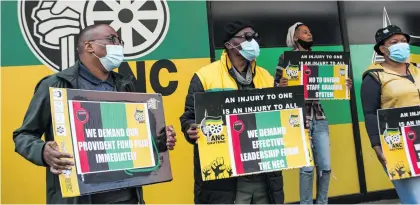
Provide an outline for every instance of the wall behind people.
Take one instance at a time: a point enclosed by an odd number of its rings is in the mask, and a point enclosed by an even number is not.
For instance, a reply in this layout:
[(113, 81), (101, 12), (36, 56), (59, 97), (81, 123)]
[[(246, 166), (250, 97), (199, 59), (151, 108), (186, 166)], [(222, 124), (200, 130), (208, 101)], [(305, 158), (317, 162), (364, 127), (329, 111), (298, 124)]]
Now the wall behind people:
[(392, 184), (388, 179), (376, 157), (376, 155), (371, 147), (370, 142), (365, 129), (364, 118), (360, 97), (361, 78), (362, 74), (373, 61), (381, 61), (380, 56), (375, 56), (373, 48), (375, 41), (374, 35), (379, 28), (385, 27), (389, 24), (394, 24), (398, 26), (405, 32), (412, 35), (410, 43), (411, 45), (411, 60), (416, 63), (420, 63), (420, 27), (418, 27), (418, 22), (420, 18), (420, 14), (411, 8), (420, 8), (420, 2), (381, 2), (342, 2), (344, 13), (344, 17), (346, 20), (352, 61), (353, 71), (357, 101), (358, 116), (361, 136), (367, 188), (368, 192), (382, 190), (386, 188), (392, 188)]
[[(156, 30), (156, 35), (148, 35), (152, 40), (148, 46), (141, 48), (134, 46), (149, 40), (134, 32), (130, 33), (124, 32), (129, 26), (118, 32), (129, 45), (134, 45), (130, 55), (132, 59), (122, 64), (117, 71), (121, 73), (131, 73), (137, 78), (136, 87), (139, 91), (156, 92), (163, 93), (167, 124), (173, 124), (178, 134), (177, 148), (170, 154), (174, 181), (169, 183), (149, 186), (145, 188), (146, 203), (193, 203), (192, 146), (183, 139), (178, 120), (183, 111), (185, 97), (193, 72), (210, 62), (209, 36), (213, 37), (216, 48), (214, 54), (216, 60), (221, 55), (223, 26), (229, 20), (249, 20), (254, 23), (262, 38), (262, 48), (258, 63), (273, 74), (279, 57), (286, 49), (285, 40), (288, 27), (298, 21), (305, 22), (313, 32), (315, 45), (313, 50), (328, 51), (343, 51), (340, 29), (339, 12), (336, 2), (239, 2), (211, 1), (210, 6), (210, 36), (208, 32), (206, 2), (181, 1), (169, 1), (159, 6), (153, 5), (153, 1), (149, 1), (139, 10), (158, 10), (159, 21), (148, 20), (140, 22), (149, 30)], [(75, 3), (60, 8), (71, 8), (77, 12), (66, 11), (73, 18), (65, 22), (75, 29), (47, 37), (46, 32), (35, 35), (34, 23), (46, 23), (46, 21), (36, 22), (31, 15), (41, 11), (49, 18), (56, 17), (51, 11), (55, 4), (39, 4), (39, 1), (1, 1), (1, 72), (2, 102), (1, 187), (2, 203), (45, 203), (45, 169), (32, 165), (14, 152), (12, 133), (21, 123), (37, 82), (43, 77), (57, 72), (73, 54), (64, 52), (72, 50), (73, 32), (77, 33), (80, 26), (94, 22), (95, 11), (112, 11), (112, 7), (98, 1)], [(419, 28), (415, 24), (419, 17), (413, 8), (419, 8), (419, 2), (343, 2), (349, 34), (358, 113), (362, 140), (364, 167), (368, 192), (389, 189), (390, 184), (371, 150), (364, 126), (364, 121), (359, 100), (360, 76), (364, 69), (372, 62), (375, 31), (382, 26), (384, 5), (392, 23), (397, 25), (410, 34), (420, 36)], [(331, 178), (330, 197), (359, 193), (359, 180), (349, 101), (322, 101), (330, 124), (331, 140), (332, 170), (335, 177)], [(298, 202), (298, 171), (284, 171), (286, 202)], [(108, 15), (111, 19), (101, 19), (100, 14), (95, 22), (111, 23), (113, 17), (128, 23), (133, 14), (125, 10), (117, 15)], [(419, 47), (412, 47), (412, 53), (420, 54)], [(419, 62), (419, 58), (413, 54), (413, 60)], [(64, 13), (53, 12), (59, 16)]]
[[(2, 166), (1, 189), (2, 203), (15, 203), (24, 204), (31, 203), (40, 204), (45, 203), (45, 168), (36, 167), (14, 152), (14, 144), (12, 138), (12, 132), (21, 125), (23, 117), (33, 94), (36, 83), (43, 77), (57, 72), (72, 53), (66, 51), (74, 51), (74, 34), (78, 33), (81, 25), (92, 23), (94, 18), (99, 22), (112, 23), (125, 26), (118, 32), (125, 42), (125, 49), (129, 49), (132, 59), (122, 64), (117, 71), (121, 73), (131, 73), (137, 78), (136, 87), (139, 91), (158, 92), (164, 94), (164, 103), (166, 123), (174, 125), (178, 136), (178, 140), (175, 151), (171, 151), (170, 156), (174, 180), (169, 183), (147, 186), (145, 190), (145, 198), (147, 203), (192, 203), (193, 199), (192, 146), (184, 140), (179, 123), (179, 117), (182, 113), (189, 82), (194, 72), (201, 67), (210, 63), (206, 8), (206, 2), (180, 1), (157, 2), (161, 5), (149, 1), (144, 4), (138, 12), (135, 5), (129, 6), (134, 12), (127, 9), (118, 13), (111, 10), (119, 6), (117, 2), (107, 1), (110, 5), (94, 1), (85, 2), (81, 1), (60, 1), (66, 5), (48, 3), (42, 4), (38, 1), (1, 1), (1, 8), (1, 52), (2, 121), (1, 142), (1, 160)], [(34, 11), (34, 16), (45, 18), (69, 16), (72, 19), (61, 19), (60, 24), (50, 25), (51, 28), (60, 29), (55, 27), (65, 25), (72, 30), (56, 30), (48, 36), (46, 30), (37, 32), (34, 28), (34, 23), (48, 27), (48, 23), (45, 19), (37, 23), (31, 16)], [(146, 13), (147, 17), (158, 18), (159, 20), (142, 20), (140, 27), (134, 22), (126, 24), (117, 21), (128, 22), (135, 12), (141, 16), (144, 10), (155, 11), (155, 13)], [(58, 12), (55, 16), (50, 10), (70, 8), (80, 12), (74, 12), (68, 9), (64, 13)], [(138, 47), (139, 44), (147, 41), (150, 47)], [(108, 11), (107, 15), (99, 15), (100, 11)], [(63, 51), (66, 55), (62, 58)]]
[[(211, 1), (211, 15), (213, 22), (214, 41), (216, 49), (215, 58), (218, 59), (223, 48), (223, 26), (226, 22), (237, 19), (249, 21), (255, 26), (255, 30), (260, 34), (261, 39), (260, 46), (262, 47), (260, 53), (257, 63), (274, 75), (279, 56), (284, 52), (292, 49), (286, 47), (286, 37), (288, 28), (296, 22), (302, 22), (307, 25), (310, 29), (314, 39), (314, 45), (313, 50), (318, 51), (343, 51), (340, 29), (337, 4), (336, 2), (289, 2), (273, 1), (261, 3), (262, 2), (241, 2)], [(333, 177), (331, 179), (329, 196), (332, 197), (359, 193), (358, 175), (355, 154), (355, 147), (353, 137), (349, 101), (323, 101), (322, 104), (325, 110), (330, 125), (331, 149), (331, 160)], [(285, 203), (299, 201), (299, 170), (284, 171), (285, 195)], [(339, 114), (336, 110), (340, 110)]]

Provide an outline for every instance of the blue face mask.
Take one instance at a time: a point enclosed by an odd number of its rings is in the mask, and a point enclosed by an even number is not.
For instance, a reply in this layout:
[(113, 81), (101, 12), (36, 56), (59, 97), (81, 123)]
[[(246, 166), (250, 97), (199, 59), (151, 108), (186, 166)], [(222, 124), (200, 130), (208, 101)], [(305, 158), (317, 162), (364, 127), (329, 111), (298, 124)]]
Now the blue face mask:
[(124, 58), (124, 50), (123, 46), (119, 45), (107, 45), (97, 44), (100, 45), (105, 46), (106, 48), (107, 55), (103, 57), (100, 58), (93, 53), (100, 61), (103, 66), (107, 71), (111, 71), (120, 66)]
[(390, 51), (389, 58), (392, 60), (399, 63), (405, 63), (408, 58), (410, 55), (410, 48), (408, 43), (398, 43), (388, 47), (389, 53)]
[(253, 61), (254, 60), (259, 56), (260, 52), (259, 44), (255, 41), (255, 39), (250, 40), (252, 41), (245, 41), (240, 44), (240, 45), (242, 49), (238, 51), (243, 57), (249, 61)]

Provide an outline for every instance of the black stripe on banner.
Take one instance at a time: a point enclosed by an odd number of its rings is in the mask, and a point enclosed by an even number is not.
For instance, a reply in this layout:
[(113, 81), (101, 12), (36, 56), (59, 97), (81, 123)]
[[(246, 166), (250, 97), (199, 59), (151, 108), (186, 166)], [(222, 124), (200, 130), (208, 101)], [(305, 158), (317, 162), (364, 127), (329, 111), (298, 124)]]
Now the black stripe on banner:
[[(88, 145), (90, 144), (89, 148), (92, 148), (92, 150), (87, 152), (90, 167), (90, 171), (92, 172), (108, 170), (109, 168), (108, 163), (97, 163), (96, 154), (106, 154), (106, 149), (105, 151), (102, 147), (98, 147), (100, 142), (104, 142), (105, 141), (103, 137), (99, 137), (97, 129), (102, 129), (102, 119), (100, 105), (99, 103), (84, 102), (80, 104), (88, 113), (88, 120), (84, 126), (85, 136), (85, 140)], [(91, 129), (96, 131), (96, 137), (87, 137), (91, 135), (87, 133), (87, 129)]]
[[(310, 82), (311, 78), (316, 81), (317, 76), (318, 78), (319, 76), (319, 71), (318, 66), (307, 66), (305, 70), (303, 71), (305, 76), (309, 74), (308, 84), (312, 85), (316, 85), (316, 83), (312, 83)], [(307, 86), (305, 89), (308, 89), (308, 97), (310, 98), (314, 98), (316, 97), (316, 93), (319, 92), (320, 89), (316, 90), (311, 89), (310, 91)], [(313, 78), (314, 76), (315, 78)]]
[[(240, 115), (239, 114), (238, 119), (242, 121), (244, 125), (244, 129), (242, 133), (238, 136), (240, 136), (240, 143), (241, 147), (242, 155), (241, 157), (245, 173), (260, 171), (259, 164), (262, 161), (254, 158), (259, 154), (259, 148), (255, 149), (253, 149), (252, 141), (258, 141), (258, 137), (250, 138), (251, 136), (248, 135), (248, 131), (257, 130), (257, 128), (255, 114), (246, 114), (244, 115)], [(249, 160), (252, 159), (254, 160)]]

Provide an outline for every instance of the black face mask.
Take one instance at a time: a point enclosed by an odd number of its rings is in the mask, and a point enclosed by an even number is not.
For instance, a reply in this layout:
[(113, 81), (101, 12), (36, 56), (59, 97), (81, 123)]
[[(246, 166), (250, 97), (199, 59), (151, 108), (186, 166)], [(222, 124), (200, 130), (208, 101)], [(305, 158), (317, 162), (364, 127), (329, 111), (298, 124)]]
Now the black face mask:
[(297, 43), (302, 46), (302, 48), (306, 49), (307, 50), (308, 50), (312, 47), (313, 43), (313, 41), (307, 42), (300, 39), (299, 40), (298, 38)]

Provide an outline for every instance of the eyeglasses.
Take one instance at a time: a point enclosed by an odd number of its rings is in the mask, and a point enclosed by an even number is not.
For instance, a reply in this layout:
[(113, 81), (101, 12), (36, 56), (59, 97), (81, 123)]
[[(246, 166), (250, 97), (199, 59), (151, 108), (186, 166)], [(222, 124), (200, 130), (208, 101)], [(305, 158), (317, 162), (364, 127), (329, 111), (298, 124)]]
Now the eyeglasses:
[(106, 40), (111, 42), (115, 45), (120, 45), (124, 46), (124, 41), (119, 38), (118, 37), (114, 35), (110, 35), (110, 36), (103, 39), (96, 39), (90, 40), (88, 41), (102, 40)]
[(251, 41), (252, 39), (256, 39), (254, 40), (259, 41), (260, 39), (259, 34), (257, 32), (253, 33), (249, 32), (247, 32), (242, 35), (238, 36), (234, 36), (233, 38), (237, 38), (246, 39), (247, 41)]

